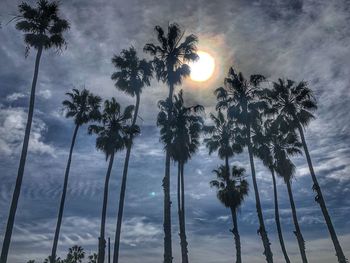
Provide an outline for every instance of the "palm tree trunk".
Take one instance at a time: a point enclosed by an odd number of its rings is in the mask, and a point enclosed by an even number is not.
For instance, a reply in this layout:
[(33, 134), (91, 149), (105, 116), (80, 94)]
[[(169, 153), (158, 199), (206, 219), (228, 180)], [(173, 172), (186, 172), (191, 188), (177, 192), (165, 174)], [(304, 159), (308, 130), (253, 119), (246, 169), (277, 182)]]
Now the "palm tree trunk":
[(50, 263), (55, 263), (56, 261), (56, 255), (59, 236), (61, 225), (63, 214), (64, 208), (67, 189), (69, 174), (70, 169), (73, 150), (74, 147), (77, 134), (78, 133), (79, 125), (76, 125), (74, 130), (68, 159), (65, 172), (63, 188), (61, 198), (59, 210), (56, 227), (55, 232), (52, 249), (51, 254)]
[(184, 252), (182, 242), (182, 229), (183, 231), (182, 222), (181, 199), (181, 163), (179, 160), (178, 165), (178, 169), (177, 186), (177, 196), (178, 210), (179, 228), (180, 243), (181, 249), (182, 261), (185, 259), (183, 258)]
[(103, 203), (101, 220), (100, 233), (99, 241), (98, 254), (98, 258), (97, 262), (100, 263), (104, 263), (105, 257), (105, 249), (106, 245), (105, 234), (105, 226), (107, 210), (108, 196), (109, 188), (109, 184), (111, 172), (113, 166), (114, 158), (114, 152), (110, 155), (110, 159), (105, 179), (104, 192)]
[(278, 201), (277, 186), (276, 181), (275, 174), (273, 169), (270, 169), (272, 177), (273, 182), (274, 194), (274, 198), (275, 216), (276, 226), (277, 228), (280, 245), (285, 259), (286, 263), (290, 263), (290, 260), (287, 253), (284, 242), (281, 226), (280, 221), (279, 208)]
[(269, 239), (266, 231), (260, 200), (258, 187), (256, 179), (255, 169), (253, 155), (250, 136), (250, 128), (248, 125), (248, 152), (249, 156), (253, 183), (255, 195), (256, 205), (259, 223), (260, 226), (258, 232), (260, 234), (264, 248), (264, 252), (262, 253), (265, 255), (267, 263), (272, 263), (273, 261), (273, 256), (270, 245)]
[(180, 182), (181, 188), (181, 215), (180, 222), (181, 220), (180, 229), (181, 251), (182, 253), (182, 263), (187, 263), (189, 262), (188, 257), (188, 250), (187, 246), (188, 246), (186, 234), (185, 215), (185, 203), (184, 184), (184, 163), (181, 163), (180, 170), (180, 174), (181, 178)]
[(31, 91), (29, 107), (24, 139), (22, 149), (17, 177), (14, 191), (11, 204), (3, 243), (2, 248), (0, 260), (1, 263), (6, 263), (11, 240), (15, 217), (19, 198), (20, 194), (23, 177), (28, 147), (31, 128), (34, 110), (35, 98), (35, 93), (37, 81), (39, 70), (40, 61), (43, 47), (39, 47), (37, 53), (36, 57), (34, 75), (33, 77)]
[[(120, 195), (118, 213), (116, 231), (114, 247), (113, 262), (114, 263), (118, 263), (119, 257), (120, 238), (121, 234), (121, 230), (123, 214), (124, 204), (126, 189), (126, 184), (128, 171), (128, 167), (130, 158), (132, 145), (131, 146), (131, 142), (127, 147), (126, 155), (124, 164), (122, 180)], [(133, 118), (132, 125), (135, 125), (136, 123), (137, 118), (139, 109), (140, 101), (140, 94), (136, 94), (136, 101), (134, 114)], [(130, 142), (132, 141), (133, 137), (134, 136), (130, 136)]]
[(241, 246), (240, 237), (238, 229), (237, 216), (235, 208), (231, 207), (231, 211), (233, 223), (233, 228), (231, 231), (233, 234), (235, 239), (236, 255), (236, 263), (240, 263), (242, 262), (241, 257)]
[[(166, 151), (165, 171), (165, 175), (163, 179), (163, 183), (162, 183), (164, 194), (164, 220), (163, 224), (164, 234), (164, 263), (172, 263), (173, 258), (172, 255), (172, 248), (171, 225), (171, 210), (170, 187), (170, 154), (168, 148)], [(168, 98), (171, 104), (170, 108), (172, 108), (172, 103), (174, 88), (173, 84), (169, 84), (169, 94)], [(171, 119), (172, 113), (169, 108), (168, 114), (169, 120)]]
[(288, 193), (290, 201), (290, 203), (292, 211), (293, 221), (295, 226), (295, 230), (294, 232), (296, 236), (298, 242), (299, 248), (301, 254), (302, 262), (304, 263), (308, 263), (305, 250), (305, 242), (302, 235), (299, 225), (297, 216), (296, 211), (293, 194), (292, 192), (291, 185), (289, 180), (288, 179), (286, 183), (287, 185)]
[(315, 198), (316, 201), (320, 206), (330, 234), (336, 251), (337, 258), (339, 263), (346, 263), (348, 262), (345, 256), (341, 246), (338, 240), (338, 238), (334, 228), (324, 200), (323, 195), (316, 176), (313, 167), (312, 161), (309, 153), (304, 134), (303, 129), (300, 123), (298, 123), (298, 128), (301, 138), (305, 154), (313, 182), (313, 189), (317, 194)]

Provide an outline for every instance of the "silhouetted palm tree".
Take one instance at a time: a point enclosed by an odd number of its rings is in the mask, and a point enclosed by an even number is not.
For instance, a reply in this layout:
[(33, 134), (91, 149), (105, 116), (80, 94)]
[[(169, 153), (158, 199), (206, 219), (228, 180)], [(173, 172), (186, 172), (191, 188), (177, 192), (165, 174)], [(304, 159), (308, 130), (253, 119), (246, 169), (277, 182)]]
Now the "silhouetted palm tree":
[(26, 44), (26, 57), (31, 47), (37, 50), (34, 73), (31, 90), (30, 98), (27, 121), (17, 177), (6, 228), (0, 260), (1, 263), (6, 263), (7, 259), (16, 212), (21, 188), (29, 141), (30, 133), (34, 110), (36, 85), (39, 71), (39, 65), (43, 49), (55, 48), (60, 49), (65, 45), (65, 41), (63, 37), (63, 32), (69, 29), (69, 23), (65, 20), (60, 18), (58, 13), (59, 13), (58, 3), (54, 2), (50, 3), (45, 0), (38, 0), (35, 8), (24, 2), (18, 6), (20, 14), (16, 18), (17, 22), (16, 27), (19, 30), (24, 32), (24, 41)]
[(51, 254), (51, 263), (53, 263), (56, 258), (56, 254), (59, 236), (63, 214), (67, 189), (69, 175), (72, 157), (73, 150), (75, 142), (79, 127), (91, 121), (99, 119), (100, 115), (99, 108), (100, 108), (101, 98), (92, 94), (88, 90), (84, 89), (80, 91), (74, 88), (71, 93), (66, 93), (69, 98), (68, 100), (64, 100), (62, 103), (66, 111), (66, 118), (74, 118), (75, 127), (74, 130), (71, 144), (67, 163), (65, 171), (64, 180), (60, 204), (55, 232)]
[(217, 188), (217, 196), (220, 201), (225, 207), (230, 208), (233, 222), (233, 229), (231, 230), (234, 235), (235, 240), (236, 252), (236, 263), (242, 263), (241, 254), (241, 246), (240, 237), (238, 229), (237, 216), (237, 211), (242, 204), (245, 197), (248, 195), (249, 189), (248, 183), (243, 177), (246, 169), (235, 166), (232, 167), (232, 173), (227, 173), (227, 166), (220, 166), (219, 169), (213, 171), (216, 175), (217, 179), (210, 182), (210, 186)]
[[(135, 109), (132, 121), (132, 125), (136, 125), (140, 102), (140, 97), (142, 90), (145, 86), (150, 86), (150, 80), (152, 76), (152, 65), (144, 59), (140, 60), (138, 57), (135, 49), (132, 47), (127, 50), (123, 50), (119, 56), (115, 55), (112, 59), (112, 62), (119, 71), (113, 73), (112, 78), (115, 82), (115, 87), (120, 90), (133, 97), (136, 97)], [(119, 255), (119, 249), (121, 229), (123, 213), (125, 195), (129, 161), (130, 157), (132, 144), (130, 143), (127, 147), (122, 179), (119, 203), (114, 249), (113, 263), (118, 263)], [(131, 137), (128, 139), (132, 142), (133, 138)]]
[(253, 185), (255, 194), (256, 206), (260, 226), (258, 232), (261, 236), (264, 249), (264, 254), (268, 263), (273, 262), (273, 257), (268, 236), (266, 230), (261, 206), (259, 193), (256, 178), (252, 143), (251, 139), (253, 130), (261, 125), (261, 111), (267, 107), (267, 105), (265, 101), (259, 99), (260, 85), (265, 79), (262, 75), (251, 75), (249, 80), (245, 79), (242, 73), (236, 73), (233, 68), (230, 68), (228, 76), (225, 80), (225, 86), (221, 87), (216, 90), (217, 100), (218, 98), (217, 108), (227, 109), (228, 116), (237, 122), (243, 129), (242, 133), (245, 139), (243, 145), (247, 146), (250, 161)]
[(300, 135), (303, 147), (313, 182), (313, 190), (316, 191), (316, 195), (315, 200), (320, 206), (335, 248), (337, 257), (339, 263), (343, 263), (348, 262), (344, 254), (338, 239), (325, 203), (323, 195), (314, 171), (311, 158), (309, 153), (304, 134), (304, 129), (315, 116), (311, 113), (317, 109), (317, 104), (312, 91), (308, 86), (306, 82), (302, 82), (296, 83), (291, 80), (285, 80), (279, 79), (279, 81), (274, 83), (272, 91), (269, 95), (273, 101), (272, 108), (276, 110), (280, 118), (283, 118), (289, 122), (291, 130), (297, 129)]
[[(170, 104), (170, 108), (172, 108), (172, 102), (175, 85), (181, 84), (183, 79), (190, 75), (190, 68), (186, 63), (196, 60), (198, 56), (196, 53), (196, 45), (198, 40), (196, 36), (192, 34), (186, 37), (182, 43), (184, 33), (176, 23), (168, 24), (168, 32), (166, 36), (164, 31), (160, 26), (156, 26), (155, 30), (157, 34), (158, 41), (160, 45), (150, 44), (145, 44), (144, 51), (154, 56), (153, 62), (157, 78), (168, 85), (169, 89), (168, 99)], [(163, 224), (165, 237), (164, 238), (164, 263), (168, 263), (172, 262), (171, 225), (171, 211), (170, 188), (170, 156), (168, 150), (166, 154), (165, 175), (163, 180), (164, 200), (164, 222)], [(168, 115), (171, 120), (171, 113)]]
[(98, 256), (95, 252), (94, 254), (88, 256), (88, 263), (97, 263)]
[(219, 158), (225, 161), (225, 166), (228, 174), (229, 172), (229, 159), (236, 154), (241, 153), (243, 149), (241, 145), (241, 137), (240, 130), (231, 119), (227, 119), (219, 109), (217, 116), (211, 113), (210, 117), (214, 125), (208, 125), (203, 127), (203, 131), (208, 137), (204, 139), (204, 142), (209, 151), (209, 155), (217, 151)]
[(200, 143), (199, 139), (201, 130), (203, 123), (203, 119), (199, 114), (204, 111), (204, 107), (200, 105), (185, 107), (184, 102), (183, 93), (181, 89), (179, 94), (174, 96), (174, 100), (172, 112), (172, 122), (170, 123), (171, 137), (168, 138), (167, 128), (168, 124), (169, 100), (159, 102), (160, 112), (158, 116), (157, 123), (161, 128), (161, 139), (169, 151), (171, 158), (178, 163), (178, 175), (177, 196), (178, 202), (179, 230), (181, 248), (182, 260), (183, 263), (188, 263), (188, 254), (185, 224), (185, 210), (184, 167), (187, 162), (198, 149)]
[(96, 148), (104, 152), (106, 156), (107, 161), (109, 157), (109, 164), (105, 179), (103, 203), (102, 210), (100, 232), (98, 254), (98, 262), (103, 263), (105, 258), (105, 227), (107, 208), (108, 198), (109, 182), (115, 154), (116, 152), (120, 151), (130, 144), (128, 136), (138, 133), (139, 128), (135, 125), (130, 125), (126, 122), (131, 122), (132, 114), (134, 107), (133, 105), (127, 106), (122, 114), (121, 108), (118, 102), (113, 98), (109, 100), (104, 101), (104, 108), (101, 119), (102, 125), (89, 125), (89, 134), (93, 133), (97, 135), (96, 144)]
[(279, 240), (282, 252), (286, 263), (291, 263), (287, 253), (285, 246), (282, 230), (280, 222), (279, 208), (278, 199), (277, 187), (275, 174), (275, 170), (274, 161), (272, 155), (272, 151), (270, 145), (270, 137), (266, 134), (266, 130), (260, 132), (256, 132), (252, 139), (254, 143), (253, 143), (255, 155), (262, 160), (263, 163), (268, 169), (271, 173), (273, 185), (274, 195), (274, 199), (275, 219)]
[(291, 187), (291, 182), (294, 176), (295, 170), (295, 166), (289, 157), (302, 153), (300, 149), (302, 145), (299, 141), (294, 131), (290, 131), (286, 128), (286, 124), (279, 119), (274, 121), (270, 120), (265, 122), (266, 132), (264, 138), (264, 142), (263, 147), (267, 147), (261, 153), (270, 151), (272, 160), (272, 166), (279, 176), (283, 178), (287, 186), (288, 194), (292, 211), (293, 220), (295, 228), (294, 232), (296, 236), (298, 243), (303, 263), (308, 263), (305, 250), (305, 242), (302, 235), (298, 221), (294, 199)]
[(76, 245), (71, 248), (69, 248), (69, 251), (66, 258), (65, 263), (82, 263), (82, 261), (85, 257), (85, 253), (84, 249), (80, 246), (79, 246)]

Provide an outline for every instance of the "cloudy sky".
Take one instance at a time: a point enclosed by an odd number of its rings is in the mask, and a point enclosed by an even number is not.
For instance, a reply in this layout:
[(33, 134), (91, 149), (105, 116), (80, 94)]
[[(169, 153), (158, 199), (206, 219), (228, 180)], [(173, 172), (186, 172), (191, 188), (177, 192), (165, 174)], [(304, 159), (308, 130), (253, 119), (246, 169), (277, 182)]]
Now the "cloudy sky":
[[(61, 103), (68, 91), (75, 87), (85, 87), (105, 98), (115, 97), (124, 105), (134, 103), (133, 99), (117, 91), (110, 79), (113, 69), (110, 57), (133, 44), (141, 57), (150, 58), (141, 52), (144, 44), (155, 41), (154, 26), (177, 22), (188, 32), (199, 36), (199, 49), (209, 52), (216, 59), (216, 73), (209, 81), (201, 84), (186, 80), (183, 87), (187, 104), (199, 103), (205, 106), (207, 115), (216, 103), (212, 91), (220, 85), (230, 65), (246, 74), (261, 73), (273, 80), (282, 77), (308, 81), (314, 91), (319, 103), (317, 118), (308, 128), (306, 134), (318, 177), (336, 229), (346, 255), (350, 258), (350, 179), (349, 174), (350, 144), (350, 48), (350, 3), (346, 0), (274, 0), (270, 1), (256, 0), (192, 0), (188, 1), (134, 0), (123, 1), (93, 0), (62, 1), (62, 15), (70, 21), (71, 29), (66, 35), (68, 46), (61, 55), (47, 50), (42, 57), (37, 93), (36, 108), (23, 184), (9, 257), (11, 263), (22, 263), (29, 259), (44, 259), (50, 251), (66, 161), (74, 124), (63, 117)], [(164, 168), (164, 154), (155, 124), (158, 101), (166, 96), (167, 88), (155, 81), (142, 95), (140, 121), (142, 133), (136, 140), (131, 159), (122, 235), (121, 262), (136, 263), (162, 262), (162, 191), (161, 184)], [(22, 34), (14, 29), (14, 23), (6, 24), (17, 11), (18, 0), (1, 0), (0, 5), (0, 42), (0, 243), (4, 232), (15, 180), (24, 130), (35, 55), (33, 50), (26, 60)], [(210, 189), (209, 182), (213, 177), (211, 171), (221, 163), (216, 156), (208, 156), (206, 149), (202, 148), (186, 167), (187, 223), (190, 261), (194, 263), (233, 262), (234, 248), (229, 212), (217, 201), (214, 190)], [(84, 246), (88, 252), (96, 251), (99, 228), (104, 177), (107, 167), (104, 155), (95, 150), (93, 137), (88, 136), (84, 126), (79, 133), (74, 154), (64, 217), (59, 245), (59, 255), (64, 256), (68, 247), (77, 244)], [(298, 169), (293, 184), (298, 214), (310, 262), (336, 262), (335, 253), (318, 206), (313, 200), (312, 185), (304, 157), (294, 159)], [(258, 225), (252, 192), (240, 211), (239, 220), (244, 262), (264, 262), (262, 245), (256, 233)], [(276, 262), (283, 262), (275, 227), (270, 173), (256, 160), (262, 204)], [(282, 222), (288, 251), (293, 262), (300, 262), (285, 185), (280, 179), (278, 183)], [(123, 153), (119, 153), (113, 168), (108, 215), (107, 236), (114, 238)], [(175, 262), (180, 262), (177, 216), (174, 205), (173, 214), (173, 239)], [(249, 169), (246, 153), (230, 160)], [(175, 205), (175, 179), (173, 175), (171, 195)]]

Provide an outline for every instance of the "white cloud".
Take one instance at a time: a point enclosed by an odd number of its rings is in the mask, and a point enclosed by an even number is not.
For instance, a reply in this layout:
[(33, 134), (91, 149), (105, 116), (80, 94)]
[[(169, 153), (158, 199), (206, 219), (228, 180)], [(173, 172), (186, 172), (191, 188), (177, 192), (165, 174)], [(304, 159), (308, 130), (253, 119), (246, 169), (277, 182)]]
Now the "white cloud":
[(159, 240), (162, 233), (162, 227), (153, 223), (147, 221), (147, 217), (135, 217), (130, 219), (123, 222), (123, 232), (121, 240), (122, 243), (132, 246), (136, 246), (141, 243), (149, 242), (153, 242)]
[[(8, 156), (20, 152), (22, 145), (24, 134), (27, 117), (27, 113), (21, 108), (0, 108), (0, 135), (1, 133), (0, 142), (0, 155), (4, 155)], [(50, 145), (43, 142), (43, 134), (47, 131), (47, 127), (45, 123), (38, 118), (34, 118), (32, 126), (29, 144), (29, 151), (34, 153), (43, 154), (48, 154), (55, 157), (55, 152), (54, 147)]]
[(52, 92), (48, 89), (44, 89), (46, 90), (40, 90), (38, 93), (38, 95), (45, 99), (48, 99), (52, 97)]
[(14, 93), (13, 93), (7, 96), (6, 99), (7, 101), (12, 102), (18, 100), (18, 99), (26, 97), (28, 95), (21, 93), (16, 92)]

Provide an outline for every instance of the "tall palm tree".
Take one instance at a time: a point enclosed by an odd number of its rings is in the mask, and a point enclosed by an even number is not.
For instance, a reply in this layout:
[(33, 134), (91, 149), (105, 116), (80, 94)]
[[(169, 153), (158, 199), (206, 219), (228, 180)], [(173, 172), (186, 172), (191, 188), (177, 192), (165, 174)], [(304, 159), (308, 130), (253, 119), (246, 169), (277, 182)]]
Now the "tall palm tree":
[[(127, 50), (123, 50), (119, 56), (115, 55), (112, 59), (112, 62), (118, 71), (112, 74), (112, 78), (115, 82), (115, 87), (120, 90), (133, 97), (136, 97), (135, 109), (132, 121), (132, 125), (136, 125), (140, 102), (140, 98), (143, 88), (150, 85), (150, 80), (152, 76), (152, 64), (143, 59), (141, 61), (138, 57), (135, 49), (132, 47)], [(132, 144), (130, 143), (127, 147), (124, 165), (121, 187), (117, 222), (114, 249), (113, 262), (118, 263), (119, 255), (119, 249), (121, 229), (125, 197), (128, 168)], [(132, 141), (133, 137), (129, 137), (130, 141)]]
[(217, 188), (217, 196), (219, 200), (225, 207), (230, 208), (233, 222), (233, 229), (231, 230), (234, 235), (235, 240), (236, 252), (236, 263), (242, 263), (241, 254), (241, 246), (240, 237), (238, 229), (237, 215), (237, 211), (242, 204), (249, 191), (249, 186), (247, 181), (243, 177), (246, 169), (235, 166), (232, 167), (232, 173), (227, 173), (227, 168), (224, 166), (220, 166), (219, 169), (213, 171), (216, 175), (217, 179), (210, 182), (210, 186)]
[(295, 166), (289, 157), (302, 153), (300, 149), (302, 145), (299, 141), (297, 136), (293, 131), (289, 131), (286, 127), (286, 123), (277, 118), (277, 120), (269, 120), (265, 122), (266, 129), (264, 139), (264, 145), (267, 149), (262, 152), (266, 152), (268, 151), (271, 153), (272, 165), (273, 169), (277, 172), (277, 175), (281, 176), (284, 180), (287, 186), (288, 194), (292, 211), (293, 220), (295, 228), (294, 232), (296, 236), (301, 256), (303, 263), (308, 263), (305, 248), (305, 242), (301, 232), (298, 220), (294, 199), (291, 187), (291, 182), (294, 176), (295, 172)]
[[(210, 118), (214, 125), (208, 125), (203, 127), (203, 131), (207, 136), (204, 140), (204, 142), (209, 151), (209, 155), (214, 152), (218, 152), (219, 158), (225, 161), (225, 165), (219, 168), (220, 174), (229, 179), (230, 171), (229, 158), (233, 157), (236, 154), (241, 153), (243, 149), (241, 145), (241, 130), (232, 119), (226, 118), (219, 108), (217, 115), (210, 113)], [(234, 226), (233, 233), (235, 236), (236, 250), (236, 254), (237, 262), (240, 262), (241, 258), (240, 238), (238, 232), (238, 228)], [(232, 219), (236, 221), (236, 213), (232, 214)]]
[(73, 118), (74, 120), (75, 126), (72, 139), (67, 163), (65, 171), (64, 180), (60, 204), (55, 232), (51, 254), (51, 263), (54, 263), (56, 259), (56, 254), (60, 230), (62, 221), (67, 189), (70, 169), (73, 151), (77, 135), (79, 129), (82, 125), (100, 118), (100, 114), (99, 110), (101, 101), (101, 98), (91, 93), (85, 88), (82, 90), (74, 89), (70, 92), (66, 93), (69, 98), (68, 100), (64, 100), (62, 103), (65, 109), (67, 118)]
[(121, 108), (118, 102), (113, 98), (110, 100), (106, 100), (104, 103), (104, 108), (101, 119), (103, 125), (98, 125), (94, 124), (89, 126), (89, 134), (93, 133), (97, 135), (96, 144), (96, 148), (104, 152), (106, 156), (106, 160), (107, 162), (109, 157), (109, 164), (105, 179), (103, 202), (101, 220), (98, 254), (98, 262), (103, 263), (105, 258), (105, 228), (107, 208), (110, 176), (113, 164), (115, 153), (123, 149), (130, 144), (128, 136), (138, 133), (139, 128), (135, 125), (130, 125), (126, 122), (130, 121), (133, 115), (134, 105), (127, 106), (122, 114)]
[(286, 263), (290, 263), (290, 261), (285, 245), (281, 226), (280, 219), (277, 186), (275, 172), (274, 162), (272, 154), (272, 150), (270, 146), (270, 138), (266, 135), (266, 130), (262, 130), (261, 132), (257, 131), (252, 138), (254, 151), (256, 156), (261, 159), (263, 163), (268, 169), (271, 173), (273, 185), (274, 199), (275, 220), (280, 244), (283, 255)]
[(272, 107), (276, 110), (279, 116), (289, 121), (290, 126), (290, 130), (297, 129), (300, 135), (305, 155), (313, 182), (313, 189), (316, 193), (315, 201), (319, 204), (328, 228), (331, 237), (333, 242), (338, 260), (339, 263), (343, 263), (348, 262), (346, 258), (339, 242), (329, 214), (326, 205), (323, 195), (314, 170), (310, 154), (307, 145), (304, 133), (304, 129), (314, 117), (313, 113), (317, 108), (316, 101), (311, 90), (306, 82), (302, 82), (296, 83), (291, 80), (285, 80), (279, 79), (278, 82), (273, 83), (273, 89), (269, 95), (273, 101)]
[[(176, 23), (168, 24), (168, 31), (166, 35), (164, 31), (159, 25), (155, 27), (156, 34), (160, 45), (150, 43), (145, 45), (144, 51), (154, 56), (153, 62), (156, 73), (157, 79), (168, 85), (169, 89), (168, 99), (170, 104), (170, 110), (172, 107), (172, 102), (175, 85), (180, 85), (185, 77), (189, 76), (190, 72), (190, 67), (186, 63), (197, 60), (198, 58), (196, 45), (198, 41), (197, 37), (193, 34), (186, 36), (184, 40), (184, 33)], [(166, 153), (165, 174), (163, 180), (164, 202), (164, 220), (163, 224), (164, 230), (164, 263), (171, 263), (173, 258), (172, 255), (171, 228), (171, 211), (170, 188), (170, 155), (167, 149)], [(171, 111), (168, 115), (171, 120)]]
[(183, 93), (181, 89), (179, 94), (174, 96), (174, 100), (172, 112), (172, 121), (170, 124), (171, 134), (171, 138), (167, 139), (167, 133), (166, 128), (168, 124), (168, 108), (169, 104), (168, 101), (160, 101), (159, 103), (160, 111), (157, 124), (161, 127), (161, 140), (166, 144), (170, 139), (170, 144), (167, 146), (169, 150), (171, 158), (178, 163), (178, 175), (177, 196), (178, 202), (179, 230), (181, 248), (182, 260), (183, 263), (188, 263), (188, 254), (186, 233), (185, 226), (185, 211), (184, 166), (197, 150), (200, 143), (199, 139), (202, 126), (203, 126), (203, 120), (199, 113), (204, 112), (204, 107), (200, 105), (185, 107), (184, 102)]
[(34, 73), (31, 90), (30, 98), (27, 121), (21, 155), (16, 182), (11, 204), (1, 253), (0, 262), (2, 263), (6, 263), (8, 254), (17, 207), (20, 194), (26, 160), (32, 121), (33, 117), (35, 100), (35, 93), (39, 70), (39, 65), (43, 49), (57, 48), (59, 50), (66, 44), (63, 33), (69, 29), (69, 24), (66, 20), (59, 18), (59, 12), (58, 3), (54, 2), (50, 3), (45, 0), (39, 0), (35, 8), (24, 2), (19, 5), (19, 14), (16, 18), (17, 22), (16, 27), (19, 30), (24, 32), (24, 41), (26, 45), (26, 57), (31, 47), (37, 50)]
[(264, 254), (268, 263), (273, 262), (273, 256), (264, 221), (256, 177), (253, 153), (253, 150), (251, 138), (255, 128), (259, 127), (261, 124), (261, 120), (262, 110), (267, 107), (267, 103), (264, 101), (259, 99), (260, 85), (266, 79), (261, 75), (251, 75), (249, 80), (245, 79), (242, 73), (236, 73), (233, 68), (230, 68), (228, 76), (225, 80), (225, 86), (217, 89), (216, 92), (218, 102), (217, 104), (217, 108), (227, 109), (228, 116), (236, 121), (238, 125), (242, 127), (243, 131), (243, 135), (245, 139), (243, 144), (248, 148), (253, 184), (255, 196), (257, 213), (260, 226), (258, 232), (260, 234), (264, 248)]

